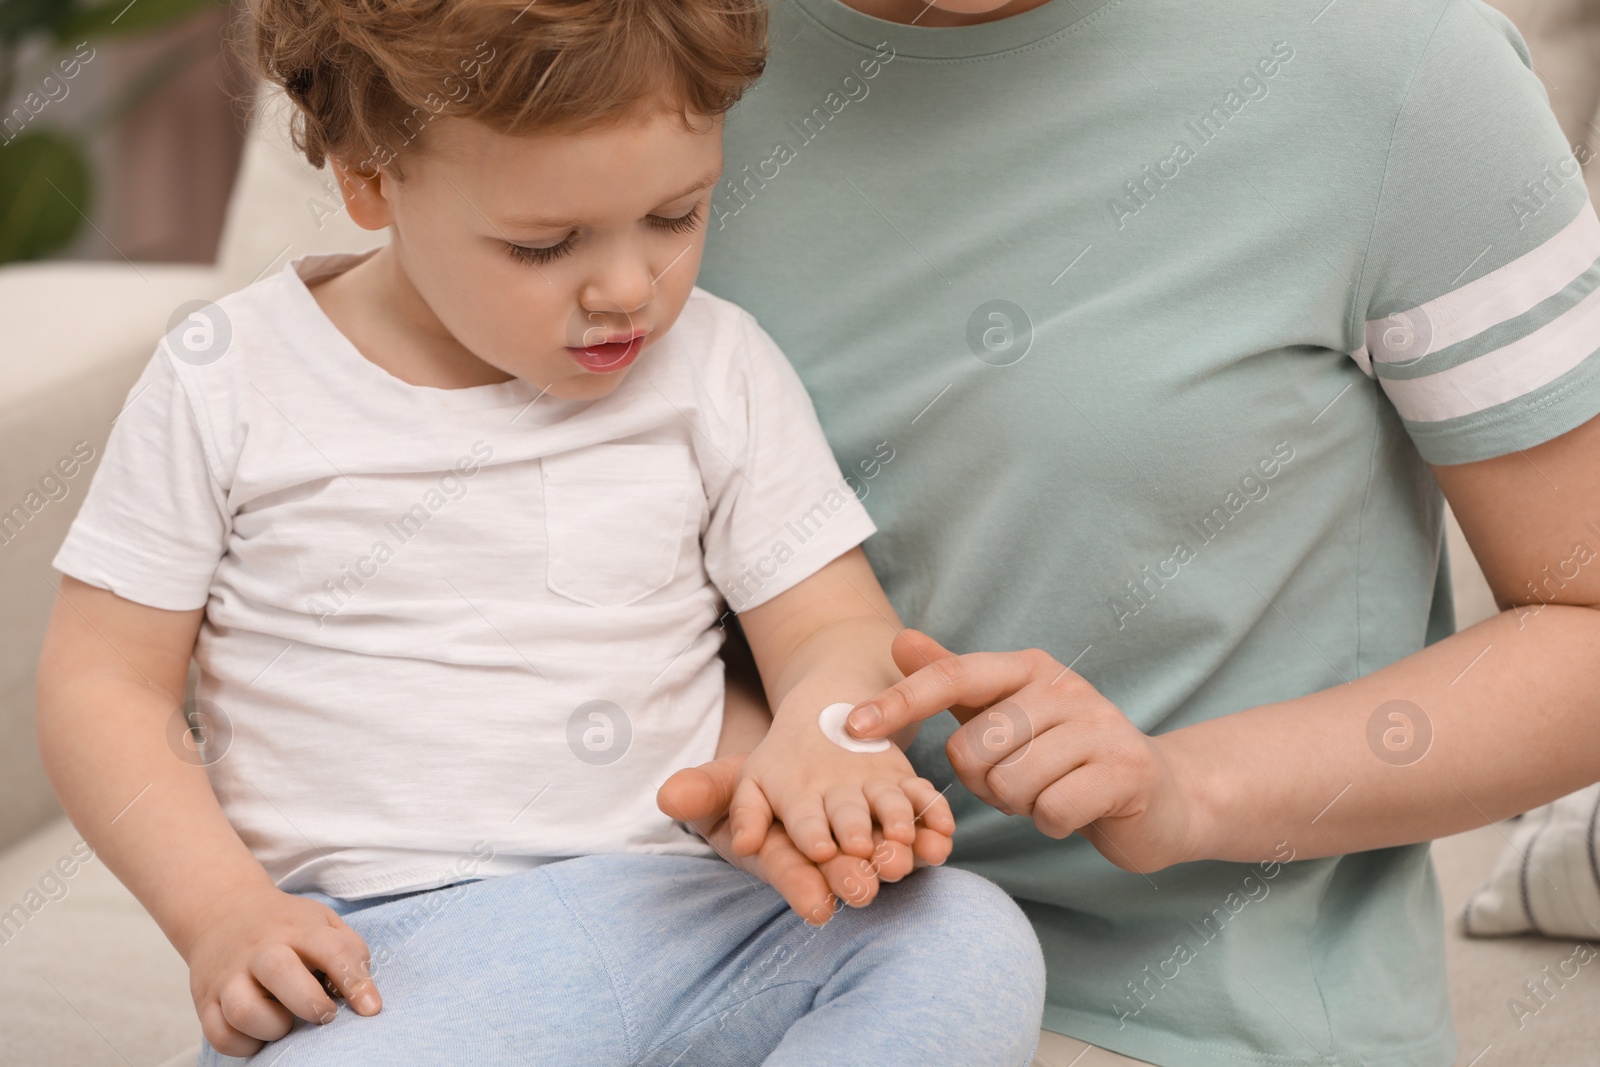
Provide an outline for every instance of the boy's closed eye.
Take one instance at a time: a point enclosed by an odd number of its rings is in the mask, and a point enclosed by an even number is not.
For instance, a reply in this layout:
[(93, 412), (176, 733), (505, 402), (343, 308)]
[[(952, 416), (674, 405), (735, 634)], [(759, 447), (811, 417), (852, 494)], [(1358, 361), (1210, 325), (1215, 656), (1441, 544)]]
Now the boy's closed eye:
[[(570, 232), (557, 243), (545, 245), (529, 245), (506, 242), (506, 248), (513, 257), (524, 262), (538, 264), (548, 263), (572, 252), (578, 241), (579, 233), (575, 230)], [(694, 204), (687, 212), (671, 217), (652, 215), (645, 217), (645, 224), (664, 231), (683, 234), (692, 232), (699, 227), (703, 216), (703, 201)]]

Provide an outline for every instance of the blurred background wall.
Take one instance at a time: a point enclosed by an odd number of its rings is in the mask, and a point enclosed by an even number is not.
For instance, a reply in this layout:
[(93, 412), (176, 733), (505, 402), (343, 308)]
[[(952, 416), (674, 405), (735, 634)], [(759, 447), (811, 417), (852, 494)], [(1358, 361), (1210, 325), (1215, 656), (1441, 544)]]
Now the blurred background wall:
[(239, 162), (252, 82), (224, 44), (225, 35), (237, 29), (242, 7), (213, 0), (0, 0), (0, 262), (46, 258), (208, 263), (214, 259), (225, 208)]
[(1600, 203), (1600, 133), (1600, 0), (1492, 0), (1492, 4), (1511, 18), (1527, 40), (1536, 70), (1545, 86), (1553, 110), (1578, 160), (1583, 163), (1591, 200)]

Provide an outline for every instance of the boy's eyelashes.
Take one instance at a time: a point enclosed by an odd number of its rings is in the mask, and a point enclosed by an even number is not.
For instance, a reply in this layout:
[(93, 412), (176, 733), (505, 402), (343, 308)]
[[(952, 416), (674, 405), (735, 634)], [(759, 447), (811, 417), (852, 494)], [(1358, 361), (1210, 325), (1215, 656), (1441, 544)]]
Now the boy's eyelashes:
[(575, 235), (570, 234), (559, 245), (544, 247), (535, 247), (523, 246), (508, 242), (504, 242), (505, 249), (512, 258), (521, 262), (535, 265), (547, 263), (564, 255), (571, 251)]
[[(577, 235), (575, 231), (570, 233), (557, 245), (539, 247), (519, 245), (511, 242), (504, 242), (508, 254), (518, 261), (536, 265), (547, 263), (570, 253), (576, 242)], [(657, 229), (675, 233), (689, 233), (698, 228), (702, 217), (702, 202), (698, 202), (685, 214), (670, 218), (652, 215), (645, 218), (646, 223)]]
[(691, 232), (698, 227), (701, 217), (703, 201), (697, 201), (688, 212), (678, 216), (670, 218), (658, 216), (647, 216), (647, 222), (655, 227), (677, 233), (686, 233)]

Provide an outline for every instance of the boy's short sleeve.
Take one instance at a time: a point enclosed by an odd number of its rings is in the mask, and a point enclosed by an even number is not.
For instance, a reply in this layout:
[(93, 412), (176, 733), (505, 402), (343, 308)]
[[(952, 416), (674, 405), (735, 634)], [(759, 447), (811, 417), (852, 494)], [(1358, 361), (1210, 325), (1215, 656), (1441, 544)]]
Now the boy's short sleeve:
[(736, 454), (726, 457), (735, 467), (711, 500), (711, 517), (703, 541), (706, 570), (735, 612), (755, 607), (799, 583), (873, 534), (876, 528), (842, 475), (802, 383), (774, 341), (748, 314), (742, 314), (739, 351), (733, 355), (735, 394), (726, 413)]
[(228, 527), (226, 497), (209, 463), (199, 421), (168, 354), (159, 348), (131, 392), (113, 427), (102, 462), (91, 483), (83, 504), (52, 564), (58, 571), (137, 603), (168, 610), (204, 608), (215, 569), (226, 550)]
[(1506, 18), (1476, 0), (1447, 2), (1411, 78), (1396, 122), (1353, 317), (1362, 316), (1365, 344), (1352, 354), (1391, 400), (1424, 459), (1437, 465), (1472, 462), (1532, 447), (1568, 431), (1600, 414), (1600, 227), (1589, 201), (1575, 149), (1587, 162), (1588, 148), (1567, 146), (1520, 36)]

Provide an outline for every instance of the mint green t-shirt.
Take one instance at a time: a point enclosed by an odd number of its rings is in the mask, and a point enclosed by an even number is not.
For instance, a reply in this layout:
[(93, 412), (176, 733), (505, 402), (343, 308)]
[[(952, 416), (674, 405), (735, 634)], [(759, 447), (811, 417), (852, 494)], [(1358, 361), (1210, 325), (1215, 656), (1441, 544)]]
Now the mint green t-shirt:
[[(1464, 463), (1530, 448), (1600, 413), (1600, 226), (1519, 36), (1501, 15), (1473, 0), (1057, 0), (1015, 17), (961, 29), (893, 25), (829, 0), (788, 0), (775, 10), (768, 72), (728, 118), (725, 179), (714, 194), (703, 286), (750, 309), (784, 349), (810, 390), (837, 457), (881, 530), (866, 548), (901, 617), (958, 651), (1042, 647), (1077, 670), (1150, 733), (1337, 686), (1404, 657), (1453, 629), (1442, 551), (1442, 499), (1425, 463)], [(1078, 836), (1057, 842), (979, 802), (956, 783), (950, 793), (960, 823), (954, 862), (1003, 884), (1034, 921), (1050, 967), (1046, 1027), (1159, 1064), (1450, 1064), (1456, 1051), (1445, 980), (1440, 894), (1426, 844), (1296, 862), (1293, 833), (1262, 864), (1194, 863), (1144, 876), (1115, 868)], [(942, 747), (955, 722), (944, 714), (925, 724), (912, 758), (940, 787), (955, 781)], [(1370, 743), (1398, 777), (1415, 754)]]

